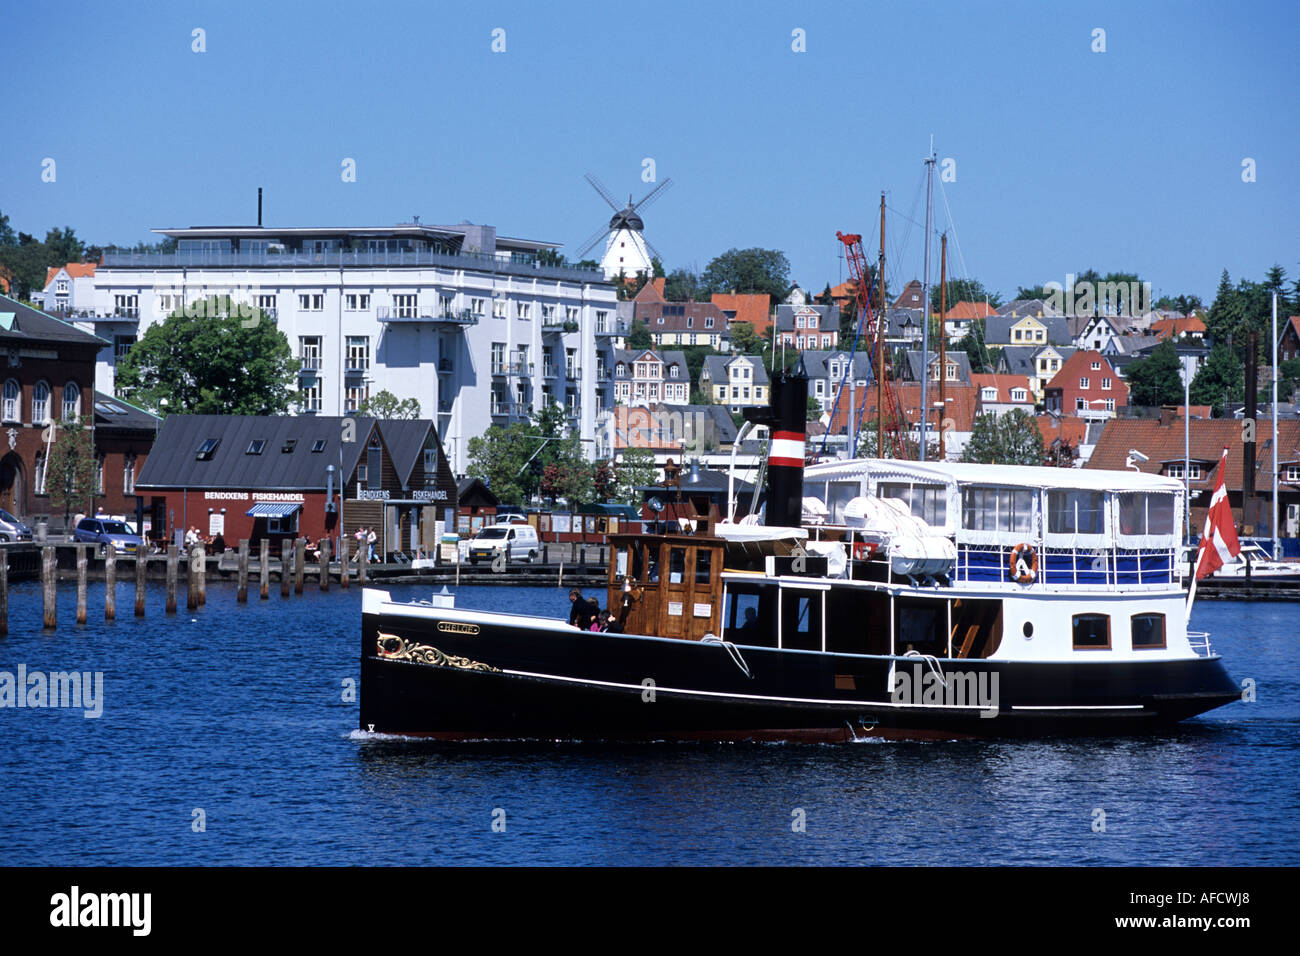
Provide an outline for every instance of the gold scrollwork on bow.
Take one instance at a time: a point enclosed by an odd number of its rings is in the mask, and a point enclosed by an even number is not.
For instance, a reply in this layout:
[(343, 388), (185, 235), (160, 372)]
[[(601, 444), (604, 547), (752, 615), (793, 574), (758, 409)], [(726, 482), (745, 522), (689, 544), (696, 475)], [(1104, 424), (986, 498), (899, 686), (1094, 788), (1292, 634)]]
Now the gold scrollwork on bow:
[(380, 657), (391, 660), (402, 660), (468, 670), (500, 673), (501, 669), (463, 657), (449, 655), (430, 645), (417, 644), (395, 635), (380, 632), (378, 636), (377, 651)]

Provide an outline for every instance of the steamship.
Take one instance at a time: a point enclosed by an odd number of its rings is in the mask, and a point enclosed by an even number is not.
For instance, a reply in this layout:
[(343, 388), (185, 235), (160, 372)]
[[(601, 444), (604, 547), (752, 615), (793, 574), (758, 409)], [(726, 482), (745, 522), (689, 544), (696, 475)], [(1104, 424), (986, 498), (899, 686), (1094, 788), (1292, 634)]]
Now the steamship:
[(455, 608), (454, 598), (402, 604), (380, 589), (365, 590), (361, 634), (361, 731), (450, 739), (796, 741), (1135, 733), (1160, 729), (1236, 700), (1240, 694), (1205, 635), (1187, 630), (1187, 609), (1176, 571), (1182, 501), (1179, 482), (1139, 473), (868, 459), (835, 460), (805, 467), (806, 377), (799, 371), (773, 376), (771, 407), (748, 414), (769, 433), (763, 514), (736, 520), (733, 499), (726, 514), (682, 515), (658, 533), (611, 536), (606, 603), (621, 622), (623, 633), (584, 632), (557, 618)]

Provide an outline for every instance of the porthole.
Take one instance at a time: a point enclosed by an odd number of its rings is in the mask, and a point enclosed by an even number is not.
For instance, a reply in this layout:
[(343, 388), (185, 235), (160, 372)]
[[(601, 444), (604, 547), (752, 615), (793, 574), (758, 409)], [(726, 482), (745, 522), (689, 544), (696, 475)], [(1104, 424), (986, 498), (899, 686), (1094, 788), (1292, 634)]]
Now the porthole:
[(1023, 623), (1022, 631), (1026, 639), (1032, 639), (1034, 630), (1032, 622), (1027, 621)]

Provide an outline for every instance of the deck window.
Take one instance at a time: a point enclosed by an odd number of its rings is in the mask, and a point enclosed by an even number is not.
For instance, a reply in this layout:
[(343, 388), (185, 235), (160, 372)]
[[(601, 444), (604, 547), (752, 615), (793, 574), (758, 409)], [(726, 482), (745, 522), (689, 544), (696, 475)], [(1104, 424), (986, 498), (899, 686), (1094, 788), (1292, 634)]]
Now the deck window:
[(963, 528), (968, 530), (1009, 532), (1023, 534), (1032, 533), (1033, 491), (1002, 487), (994, 488), (970, 487), (963, 490)]
[(821, 651), (822, 647), (822, 613), (823, 591), (783, 590), (782, 597), (781, 648)]
[(1102, 509), (1102, 492), (1064, 490), (1048, 492), (1048, 531), (1055, 534), (1103, 534)]
[(680, 584), (684, 583), (685, 564), (685, 548), (670, 548), (669, 555), (669, 584)]
[(947, 488), (941, 485), (922, 485), (895, 483), (882, 483), (879, 487), (879, 496), (883, 498), (899, 498), (908, 503), (912, 514), (933, 527), (944, 527), (946, 520)]
[(1132, 648), (1137, 649), (1161, 649), (1166, 648), (1165, 615), (1156, 613), (1134, 615), (1131, 620)]
[(765, 646), (770, 647), (775, 646), (775, 630), (772, 625), (776, 588), (740, 587), (729, 588), (727, 595), (725, 632), (728, 640), (738, 644)]
[(1176, 533), (1174, 525), (1174, 496), (1170, 494), (1148, 493), (1120, 493), (1119, 498), (1119, 513), (1120, 533), (1124, 535), (1140, 535), (1144, 534), (1169, 535)]
[(711, 559), (712, 553), (708, 548), (700, 547), (696, 553), (696, 563), (695, 580), (697, 585), (709, 585), (711, 578)]
[(1109, 649), (1111, 645), (1110, 640), (1110, 619), (1108, 615), (1090, 614), (1078, 614), (1073, 616), (1072, 626), (1073, 640), (1073, 648), (1078, 649)]

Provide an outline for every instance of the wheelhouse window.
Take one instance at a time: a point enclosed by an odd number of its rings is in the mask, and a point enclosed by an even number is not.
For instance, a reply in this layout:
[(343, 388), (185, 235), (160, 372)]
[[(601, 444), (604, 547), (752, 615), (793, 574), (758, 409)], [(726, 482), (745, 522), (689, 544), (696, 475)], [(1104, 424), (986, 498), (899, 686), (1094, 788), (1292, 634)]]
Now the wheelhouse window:
[(1033, 491), (1004, 487), (968, 487), (963, 490), (963, 528), (967, 530), (988, 531), (999, 531), (1024, 534), (1032, 533)]
[(1171, 535), (1177, 532), (1174, 526), (1174, 496), (1170, 494), (1148, 493), (1120, 493), (1119, 498), (1119, 513), (1120, 533), (1124, 535)]
[(933, 527), (943, 527), (946, 521), (947, 487), (940, 485), (923, 485), (896, 483), (882, 483), (879, 487), (879, 496), (883, 498), (898, 498), (908, 503), (912, 514)]
[(1131, 620), (1132, 648), (1137, 649), (1162, 649), (1166, 647), (1165, 615), (1150, 612), (1149, 614), (1134, 615)]
[(1073, 647), (1077, 649), (1109, 649), (1111, 645), (1110, 636), (1110, 619), (1108, 615), (1090, 614), (1078, 614), (1073, 616), (1072, 625)]
[(1056, 534), (1103, 534), (1102, 492), (1070, 490), (1048, 492), (1048, 532)]

